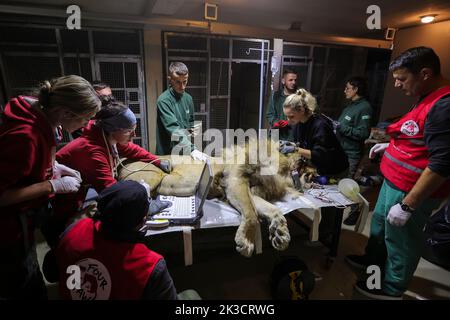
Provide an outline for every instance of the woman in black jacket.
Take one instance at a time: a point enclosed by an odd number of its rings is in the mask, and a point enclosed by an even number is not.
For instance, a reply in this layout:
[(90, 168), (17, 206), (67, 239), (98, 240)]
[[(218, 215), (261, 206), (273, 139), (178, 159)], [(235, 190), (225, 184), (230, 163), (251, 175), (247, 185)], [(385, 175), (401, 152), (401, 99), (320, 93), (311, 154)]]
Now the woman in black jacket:
[[(314, 113), (317, 105), (316, 100), (306, 89), (299, 89), (296, 93), (287, 97), (283, 106), (283, 110), (290, 125), (293, 126), (294, 140), (300, 148), (296, 149), (300, 154), (307, 159), (316, 167), (319, 174), (335, 178), (343, 178), (347, 176), (349, 166), (347, 157), (335, 135), (331, 124), (321, 116)], [(294, 148), (282, 147), (279, 152), (292, 152)]]

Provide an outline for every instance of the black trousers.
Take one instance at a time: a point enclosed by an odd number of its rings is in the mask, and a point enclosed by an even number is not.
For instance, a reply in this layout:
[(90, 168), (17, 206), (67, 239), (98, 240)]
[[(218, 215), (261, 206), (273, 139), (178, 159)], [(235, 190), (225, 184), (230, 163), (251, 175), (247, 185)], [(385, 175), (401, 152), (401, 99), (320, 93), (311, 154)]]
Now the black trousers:
[(43, 300), (48, 300), (47, 291), (43, 277), (40, 271), (37, 258), (36, 247), (34, 244), (25, 252), (22, 244), (12, 248), (0, 248), (0, 299)]

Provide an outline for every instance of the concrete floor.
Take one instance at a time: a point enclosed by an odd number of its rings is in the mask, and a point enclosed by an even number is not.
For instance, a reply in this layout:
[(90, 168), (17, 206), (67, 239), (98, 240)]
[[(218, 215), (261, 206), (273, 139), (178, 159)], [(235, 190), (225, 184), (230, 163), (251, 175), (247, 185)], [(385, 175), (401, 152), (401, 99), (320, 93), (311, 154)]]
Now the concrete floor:
[[(177, 258), (172, 252), (154, 248), (166, 257), (169, 269), (178, 292), (188, 289), (195, 289), (203, 299), (270, 299), (270, 275), (274, 265), (282, 256), (293, 255), (300, 257), (321, 280), (317, 281), (310, 299), (343, 299), (362, 298), (353, 295), (353, 285), (356, 280), (356, 275), (352, 272), (344, 261), (346, 254), (362, 254), (369, 234), (370, 217), (362, 234), (357, 234), (348, 227), (343, 225), (338, 255), (331, 268), (327, 269), (325, 265), (325, 255), (328, 249), (317, 243), (312, 243), (307, 240), (307, 234), (305, 230), (289, 220), (289, 226), (292, 238), (289, 248), (283, 252), (279, 252), (271, 248), (268, 242), (265, 242), (263, 253), (249, 258), (241, 257), (233, 248), (234, 229), (224, 230), (218, 229), (214, 232), (221, 232), (208, 238), (209, 249), (199, 252), (194, 241), (194, 262), (193, 266), (185, 267), (182, 263), (182, 250), (177, 253)], [(409, 299), (450, 299), (450, 272), (421, 259), (413, 281), (404, 298)], [(48, 248), (45, 242), (40, 240), (38, 244), (38, 256), (40, 263)], [(53, 283), (48, 285), (50, 299), (58, 299), (57, 288)], [(226, 239), (226, 246), (219, 245), (220, 238)], [(178, 242), (180, 238), (169, 241)]]

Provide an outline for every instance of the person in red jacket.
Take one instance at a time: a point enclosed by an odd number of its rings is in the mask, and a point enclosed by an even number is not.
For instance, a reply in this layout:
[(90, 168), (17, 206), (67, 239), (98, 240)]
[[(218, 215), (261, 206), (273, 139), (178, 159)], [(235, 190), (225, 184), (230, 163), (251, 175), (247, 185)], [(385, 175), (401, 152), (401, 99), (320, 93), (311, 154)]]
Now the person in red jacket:
[(356, 291), (368, 297), (378, 299), (400, 299), (409, 286), (423, 251), (425, 240), (423, 229), (430, 215), (444, 205), (450, 193), (450, 80), (444, 78), (440, 71), (440, 59), (430, 47), (415, 47), (407, 50), (391, 62), (390, 66), (395, 82), (395, 86), (401, 89), (406, 95), (418, 97), (417, 103), (397, 122), (387, 127), (386, 132), (392, 137), (389, 143), (375, 145), (370, 151), (369, 157), (373, 158), (376, 153), (384, 153), (381, 163), (381, 171), (385, 178), (373, 214), (369, 239), (364, 256), (348, 256), (347, 260), (351, 265), (364, 269), (371, 265), (377, 265), (382, 270), (381, 281), (381, 288), (368, 288), (366, 280), (358, 282), (355, 287)]
[[(110, 85), (100, 81), (93, 81), (92, 84), (93, 87), (99, 97), (105, 96), (109, 96), (113, 97), (112, 90), (110, 86)], [(81, 128), (71, 133), (73, 139), (75, 139), (81, 136), (82, 134), (83, 128)]]
[[(80, 220), (67, 228), (62, 237), (57, 248), (56, 253), (60, 281), (59, 286), (61, 298), (75, 300), (134, 300), (141, 299), (164, 300), (177, 300), (177, 293), (163, 257), (150, 249), (144, 243), (143, 233), (139, 231), (145, 223), (149, 209), (149, 202), (146, 189), (136, 181), (120, 181), (115, 184), (103, 190), (98, 197), (97, 214), (92, 218), (85, 218)], [(68, 267), (73, 267), (78, 266), (80, 271), (78, 279), (75, 273), (67, 273)]]
[[(137, 161), (150, 162), (157, 166), (165, 172), (170, 174), (171, 168), (170, 160), (161, 160), (141, 147), (131, 142), (135, 134), (136, 122), (136, 117), (130, 109), (110, 96), (102, 96), (102, 108), (95, 117), (83, 130), (82, 136), (72, 141), (57, 152), (56, 157), (57, 161), (80, 172), (83, 180), (83, 186), (75, 195), (62, 195), (55, 198), (53, 202), (55, 209), (55, 216), (49, 228), (47, 239), (51, 248), (57, 244), (59, 234), (63, 231), (70, 219), (75, 215), (85, 199), (88, 188), (94, 188), (98, 194), (105, 188), (110, 186), (117, 182), (117, 170), (120, 163), (119, 158), (125, 158)], [(153, 205), (158, 205), (157, 200), (153, 200)]]
[(57, 141), (55, 134), (57, 127), (61, 126), (69, 132), (84, 126), (93, 115), (99, 110), (101, 103), (90, 83), (78, 76), (64, 76), (43, 84), (36, 97), (19, 96), (10, 100), (1, 116), (0, 135), (0, 149), (2, 153), (0, 160), (0, 299), (47, 299), (46, 289), (37, 261), (34, 234), (35, 228), (40, 226), (52, 211), (48, 203), (52, 194), (76, 192), (80, 186), (81, 180), (79, 173), (54, 161)]

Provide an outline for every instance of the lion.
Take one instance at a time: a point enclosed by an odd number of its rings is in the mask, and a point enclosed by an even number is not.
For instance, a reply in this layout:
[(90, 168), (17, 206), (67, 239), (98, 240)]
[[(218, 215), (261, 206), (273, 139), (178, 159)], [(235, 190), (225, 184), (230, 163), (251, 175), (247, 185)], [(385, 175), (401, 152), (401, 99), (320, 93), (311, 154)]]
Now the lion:
[[(296, 152), (286, 155), (278, 153), (277, 144), (269, 140), (264, 142), (267, 147), (267, 154), (260, 155), (262, 141), (253, 141), (244, 145), (231, 147), (224, 150), (222, 157), (211, 157), (210, 161), (214, 175), (213, 182), (208, 194), (208, 199), (219, 198), (234, 207), (241, 215), (241, 221), (235, 236), (236, 249), (242, 256), (251, 257), (255, 249), (255, 242), (258, 223), (258, 218), (265, 219), (269, 226), (269, 239), (274, 248), (281, 251), (287, 249), (290, 241), (290, 236), (286, 219), (282, 213), (272, 202), (280, 200), (287, 194), (297, 197), (302, 194), (295, 189), (291, 174), (292, 170), (299, 170), (300, 175), (308, 180), (315, 175), (315, 170), (308, 166), (305, 160)], [(119, 174), (120, 181), (124, 179), (138, 181), (144, 180), (150, 187), (153, 196), (157, 194), (165, 195), (190, 196), (194, 194), (204, 163), (191, 160), (190, 156), (162, 156), (159, 158), (171, 158), (173, 165), (173, 171), (168, 175), (154, 165), (141, 162), (135, 162), (124, 165)], [(259, 152), (256, 161), (251, 162), (254, 152)], [(231, 161), (245, 155), (242, 162)]]

